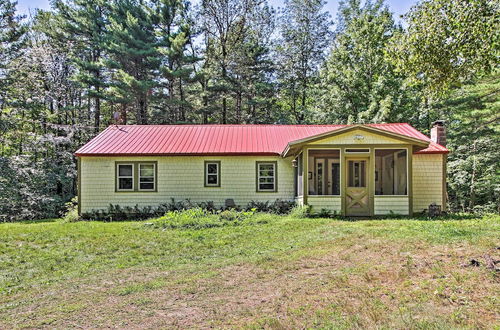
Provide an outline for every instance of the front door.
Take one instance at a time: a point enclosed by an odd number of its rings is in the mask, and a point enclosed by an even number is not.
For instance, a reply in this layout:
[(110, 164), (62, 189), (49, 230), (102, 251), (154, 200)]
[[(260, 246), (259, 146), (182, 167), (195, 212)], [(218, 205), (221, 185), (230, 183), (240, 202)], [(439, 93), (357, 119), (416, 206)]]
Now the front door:
[(347, 172), (346, 175), (346, 197), (345, 195), (346, 213), (347, 216), (366, 216), (370, 215), (368, 181), (369, 183), (368, 172), (369, 158), (347, 158), (346, 161), (347, 166), (346, 167)]

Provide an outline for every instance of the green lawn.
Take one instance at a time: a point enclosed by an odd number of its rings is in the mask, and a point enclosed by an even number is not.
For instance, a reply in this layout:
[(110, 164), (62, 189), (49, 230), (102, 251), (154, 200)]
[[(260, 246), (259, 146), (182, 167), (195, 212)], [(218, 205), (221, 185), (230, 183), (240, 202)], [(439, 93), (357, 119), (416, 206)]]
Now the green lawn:
[[(500, 216), (429, 221), (401, 219), (391, 220), (343, 221), (328, 219), (302, 219), (258, 214), (255, 219), (247, 224), (195, 230), (179, 229), (156, 229), (144, 222), (89, 222), (67, 223), (52, 221), (30, 223), (0, 224), (0, 328), (27, 327), (65, 328), (70, 327), (124, 327), (147, 328), (170, 327), (217, 327), (284, 328), (307, 327), (338, 328), (490, 328), (499, 327), (498, 318), (500, 310), (500, 274), (485, 267), (485, 255), (500, 261)], [(466, 267), (472, 258), (480, 261), (479, 267)]]

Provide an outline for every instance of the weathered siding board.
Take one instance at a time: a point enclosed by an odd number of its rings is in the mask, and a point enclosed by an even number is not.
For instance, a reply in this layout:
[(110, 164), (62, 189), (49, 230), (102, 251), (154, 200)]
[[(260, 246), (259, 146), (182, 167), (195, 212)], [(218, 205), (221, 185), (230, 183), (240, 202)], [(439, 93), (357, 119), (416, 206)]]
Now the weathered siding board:
[(409, 215), (409, 196), (374, 196), (374, 215), (385, 215), (393, 213), (400, 215)]
[(423, 212), (433, 202), (439, 205), (443, 205), (443, 155), (439, 154), (413, 154), (413, 211), (416, 213)]
[[(122, 206), (133, 206), (137, 204), (141, 207), (152, 206), (167, 202), (174, 198), (178, 201), (189, 199), (194, 203), (212, 201), (219, 206), (224, 204), (225, 199), (232, 198), (236, 204), (244, 206), (252, 200), (261, 201), (273, 201), (277, 199), (294, 200), (293, 175), (293, 168), (291, 164), (291, 159), (265, 156), (261, 157), (243, 156), (195, 157), (175, 156), (175, 157), (83, 157), (81, 162), (82, 166), (82, 184), (81, 201), (83, 213), (96, 209), (105, 209), (111, 204), (118, 204)], [(115, 161), (158, 161), (158, 167), (157, 192), (115, 192)], [(256, 161), (278, 161), (278, 192), (256, 192)], [(204, 160), (221, 160), (221, 187), (204, 187)]]
[(308, 203), (312, 208), (313, 212), (320, 212), (323, 208), (333, 212), (341, 213), (341, 196), (318, 196), (308, 195)]
[[(318, 140), (310, 143), (314, 145), (321, 144), (400, 144), (403, 142), (400, 140), (373, 133), (362, 130), (354, 130), (349, 132), (337, 135), (327, 138)], [(355, 139), (356, 135), (362, 136), (362, 139)]]

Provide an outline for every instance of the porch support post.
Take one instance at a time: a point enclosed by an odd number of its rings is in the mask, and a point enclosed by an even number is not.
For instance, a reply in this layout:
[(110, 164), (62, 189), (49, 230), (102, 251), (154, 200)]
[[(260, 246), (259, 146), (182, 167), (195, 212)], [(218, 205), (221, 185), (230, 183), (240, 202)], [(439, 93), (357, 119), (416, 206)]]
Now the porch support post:
[(408, 147), (408, 166), (407, 170), (408, 180), (408, 188), (407, 186), (408, 194), (409, 216), (413, 216), (413, 164), (413, 156), (412, 158), (413, 152), (413, 144)]
[(347, 170), (345, 158), (345, 149), (344, 147), (340, 147), (340, 169), (341, 173), (340, 178), (340, 182), (341, 204), (341, 215), (344, 216), (346, 215), (346, 189), (347, 185), (346, 180), (346, 176)]
[(368, 179), (368, 188), (369, 208), (369, 212), (370, 216), (374, 216), (374, 207), (375, 185), (375, 148), (371, 147), (370, 150), (369, 166)]
[(82, 194), (82, 180), (81, 171), (82, 173), (81, 157), (77, 157), (77, 211), (79, 216), (81, 216), (81, 212), (82, 204), (81, 206)]
[(308, 188), (308, 181), (309, 183), (308, 174), (309, 173), (308, 166), (308, 148), (304, 146), (303, 151), (303, 155), (302, 159), (303, 163), (302, 165), (303, 171), (303, 204), (307, 206)]
[(447, 202), (448, 198), (447, 191), (447, 158), (448, 158), (447, 154), (443, 154), (443, 158), (442, 163), (443, 163), (442, 176), (442, 211), (447, 211)]

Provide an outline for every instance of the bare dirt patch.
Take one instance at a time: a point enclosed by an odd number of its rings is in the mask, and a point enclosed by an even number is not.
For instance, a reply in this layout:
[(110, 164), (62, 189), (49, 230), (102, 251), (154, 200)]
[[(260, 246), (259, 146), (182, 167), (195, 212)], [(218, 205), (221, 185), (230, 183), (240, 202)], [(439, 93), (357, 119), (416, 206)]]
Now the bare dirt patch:
[[(227, 327), (253, 325), (286, 328), (329, 325), (376, 327), (381, 325), (399, 327), (417, 322), (450, 324), (483, 328), (493, 326), (498, 320), (498, 303), (494, 291), (499, 292), (500, 287), (497, 275), (484, 267), (464, 268), (460, 264), (472, 256), (495, 252), (475, 250), (469, 246), (423, 246), (388, 245), (381, 240), (362, 240), (348, 247), (317, 246), (309, 252), (309, 256), (298, 259), (270, 260), (257, 265), (244, 264), (232, 265), (219, 270), (212, 276), (201, 278), (190, 278), (188, 273), (182, 281), (172, 281), (173, 274), (158, 272), (127, 272), (125, 280), (109, 279), (98, 281), (84, 290), (69, 291), (63, 301), (74, 302), (77, 293), (86, 297), (93, 297), (84, 308), (64, 315), (54, 313), (54, 321), (44, 325), (51, 326), (155, 328), (162, 327)], [(118, 291), (117, 286), (126, 288)], [(40, 326), (44, 323), (32, 323)]]

